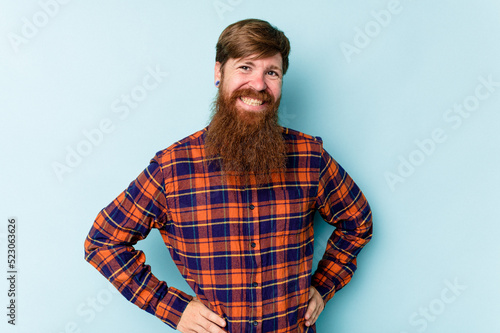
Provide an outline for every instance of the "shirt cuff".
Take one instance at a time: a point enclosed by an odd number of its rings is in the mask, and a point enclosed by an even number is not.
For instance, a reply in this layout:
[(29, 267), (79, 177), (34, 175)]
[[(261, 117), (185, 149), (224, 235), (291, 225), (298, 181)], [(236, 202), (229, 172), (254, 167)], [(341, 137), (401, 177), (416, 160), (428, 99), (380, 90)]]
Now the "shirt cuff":
[(168, 292), (162, 300), (158, 304), (156, 310), (155, 315), (168, 325), (175, 329), (176, 328), (185, 309), (193, 297), (173, 287), (169, 287)]
[(325, 304), (334, 296), (335, 292), (336, 291), (334, 285), (333, 287), (329, 287), (320, 282), (323, 279), (319, 278), (315, 273), (312, 278), (311, 285), (316, 288), (317, 292), (318, 291), (322, 298)]

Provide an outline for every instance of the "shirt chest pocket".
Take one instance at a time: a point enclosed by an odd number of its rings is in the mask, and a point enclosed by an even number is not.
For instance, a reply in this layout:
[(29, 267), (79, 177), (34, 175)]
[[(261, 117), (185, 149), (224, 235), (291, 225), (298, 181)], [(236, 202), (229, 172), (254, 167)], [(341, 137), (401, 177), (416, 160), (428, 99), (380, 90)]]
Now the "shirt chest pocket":
[[(313, 204), (314, 200), (307, 188), (299, 187), (286, 187), (275, 190), (275, 198), (272, 205), (268, 212), (270, 218), (259, 221), (261, 228), (261, 234), (266, 234), (266, 228), (268, 237), (265, 240), (265, 244), (273, 248), (274, 257), (273, 262), (278, 263), (282, 263), (285, 271), (291, 269), (292, 271), (297, 269), (297, 262), (302, 262), (303, 259), (312, 256), (313, 250), (313, 239), (314, 235), (313, 226), (313, 221), (314, 213)], [(269, 230), (273, 233), (269, 236)], [(287, 275), (293, 273), (282, 273)]]
[(295, 186), (275, 189), (272, 194), (272, 198), (264, 210), (261, 222), (261, 225), (268, 230), (273, 230), (276, 237), (285, 236), (292, 236), (302, 232), (304, 228), (308, 227), (308, 223), (312, 219), (313, 211), (311, 211), (311, 202), (307, 190), (301, 187)]

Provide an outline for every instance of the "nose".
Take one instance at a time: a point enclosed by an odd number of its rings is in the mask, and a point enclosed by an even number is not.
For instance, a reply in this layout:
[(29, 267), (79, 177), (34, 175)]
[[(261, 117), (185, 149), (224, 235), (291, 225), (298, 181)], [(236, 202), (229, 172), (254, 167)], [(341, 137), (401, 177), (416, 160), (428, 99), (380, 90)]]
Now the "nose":
[(262, 91), (266, 90), (267, 86), (265, 79), (265, 74), (263, 73), (254, 73), (251, 78), (249, 83), (250, 87), (257, 91)]

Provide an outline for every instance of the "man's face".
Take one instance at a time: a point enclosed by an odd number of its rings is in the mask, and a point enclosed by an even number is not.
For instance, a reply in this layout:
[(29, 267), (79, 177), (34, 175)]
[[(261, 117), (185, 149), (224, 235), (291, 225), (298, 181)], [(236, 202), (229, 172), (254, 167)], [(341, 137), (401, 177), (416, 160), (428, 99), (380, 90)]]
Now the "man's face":
[(215, 81), (221, 81), (219, 93), (226, 97), (237, 95), (234, 105), (239, 112), (243, 116), (247, 113), (262, 113), (269, 109), (281, 97), (282, 79), (283, 74), (282, 65), (282, 56), (278, 53), (273, 56), (268, 58), (256, 59), (252, 56), (238, 59), (230, 58), (222, 68), (218, 61), (215, 66)]

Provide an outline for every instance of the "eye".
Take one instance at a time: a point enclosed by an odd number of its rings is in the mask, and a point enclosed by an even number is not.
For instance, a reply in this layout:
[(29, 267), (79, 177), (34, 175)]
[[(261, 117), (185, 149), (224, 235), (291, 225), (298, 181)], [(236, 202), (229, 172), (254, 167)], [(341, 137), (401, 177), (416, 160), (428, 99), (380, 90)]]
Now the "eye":
[(245, 71), (250, 70), (250, 67), (245, 65), (243, 65), (239, 67), (241, 69)]
[(275, 71), (268, 71), (267, 74), (274, 77), (279, 77), (279, 73)]

